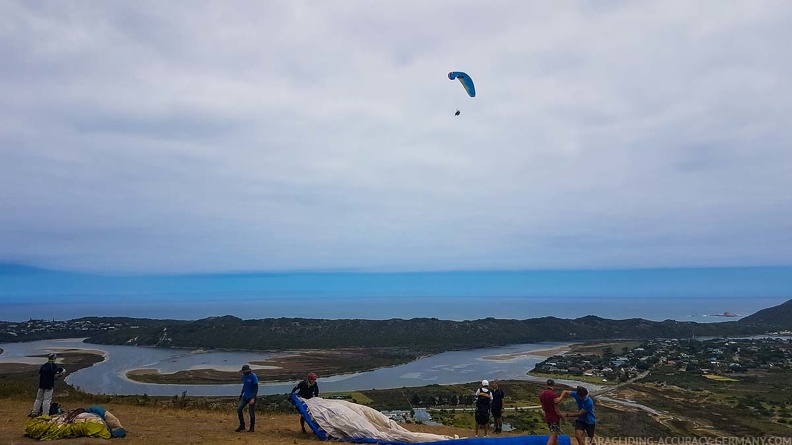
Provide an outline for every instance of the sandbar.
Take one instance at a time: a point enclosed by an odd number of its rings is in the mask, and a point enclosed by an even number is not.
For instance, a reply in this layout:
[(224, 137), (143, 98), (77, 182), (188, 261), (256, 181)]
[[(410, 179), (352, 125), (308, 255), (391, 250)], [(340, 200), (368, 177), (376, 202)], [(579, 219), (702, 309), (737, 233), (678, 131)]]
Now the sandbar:
[[(45, 363), (48, 352), (42, 352), (41, 354), (22, 356), (14, 356), (10, 357), (6, 356), (0, 356), (0, 363), (5, 364), (36, 365), (41, 365)], [(107, 353), (98, 349), (82, 348), (50, 348), (49, 351), (54, 352), (60, 355), (56, 361), (56, 363), (64, 363), (64, 354), (86, 354), (97, 355), (107, 358)]]
[[(396, 351), (380, 348), (351, 348), (334, 350), (309, 350), (289, 351), (284, 354), (265, 360), (255, 361), (248, 363), (260, 378), (272, 381), (289, 381), (300, 380), (309, 372), (314, 372), (322, 376), (365, 371), (404, 363), (412, 359)], [(232, 366), (213, 364), (203, 364), (174, 372), (163, 372), (159, 369), (149, 368), (131, 369), (124, 371), (124, 375), (131, 380), (141, 382), (163, 384), (173, 383), (178, 384), (203, 384), (238, 383), (241, 364)]]
[(510, 360), (516, 358), (528, 356), (532, 356), (549, 357), (565, 353), (570, 351), (573, 344), (569, 344), (567, 345), (562, 345), (551, 348), (526, 351), (505, 354), (491, 355), (482, 357), (483, 359), (490, 360)]

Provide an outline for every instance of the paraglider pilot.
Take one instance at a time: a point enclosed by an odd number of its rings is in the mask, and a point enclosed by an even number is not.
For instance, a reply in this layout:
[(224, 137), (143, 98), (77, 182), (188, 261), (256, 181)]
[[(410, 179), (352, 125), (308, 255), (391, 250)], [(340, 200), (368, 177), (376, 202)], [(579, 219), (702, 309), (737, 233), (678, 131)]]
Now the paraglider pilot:
[[(306, 379), (298, 383), (291, 391), (293, 393), (297, 392), (299, 396), (305, 399), (308, 399), (319, 396), (319, 390), (317, 381), (317, 375), (312, 372), (308, 374)], [(301, 415), (300, 421), (302, 433), (307, 433), (305, 426), (305, 418)]]

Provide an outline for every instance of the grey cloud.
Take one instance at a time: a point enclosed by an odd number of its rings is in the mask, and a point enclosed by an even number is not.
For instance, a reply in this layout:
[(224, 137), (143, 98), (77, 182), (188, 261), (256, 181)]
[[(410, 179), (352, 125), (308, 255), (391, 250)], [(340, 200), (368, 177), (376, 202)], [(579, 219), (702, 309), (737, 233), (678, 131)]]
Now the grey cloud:
[[(792, 9), (786, 3), (584, 2), (558, 5), (541, 2), (405, 2), (383, 5), (366, 2), (101, 3), (76, 1), (53, 3), (5, 2), (0, 8), (0, 58), (9, 62), (0, 73), (0, 207), (0, 260), (28, 259), (35, 264), (96, 270), (165, 271), (201, 270), (539, 268), (792, 264), (788, 221), (792, 221), (791, 179), (792, 64), (782, 43), (790, 40)], [(476, 79), (479, 96), (471, 100), (445, 74), (456, 69), (469, 71)]]

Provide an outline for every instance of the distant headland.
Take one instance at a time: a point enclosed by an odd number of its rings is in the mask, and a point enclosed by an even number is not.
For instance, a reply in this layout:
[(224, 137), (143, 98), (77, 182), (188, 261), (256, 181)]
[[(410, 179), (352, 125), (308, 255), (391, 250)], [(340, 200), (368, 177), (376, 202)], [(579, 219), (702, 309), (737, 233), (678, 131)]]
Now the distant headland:
[(520, 320), (488, 318), (475, 320), (455, 321), (426, 318), (374, 320), (346, 319), (272, 318), (245, 320), (232, 316), (211, 317), (193, 321), (116, 317), (86, 317), (67, 321), (45, 320), (30, 320), (26, 322), (0, 322), (0, 343), (60, 338), (86, 337), (88, 343), (166, 347), (270, 351), (305, 349), (372, 348), (384, 350), (397, 361), (408, 360), (438, 352), (540, 342), (577, 342), (590, 340), (678, 338), (758, 335), (792, 329), (792, 299), (783, 304), (762, 310), (737, 320), (709, 323), (668, 320), (658, 322), (638, 318), (615, 320), (592, 316), (569, 319), (545, 317)]

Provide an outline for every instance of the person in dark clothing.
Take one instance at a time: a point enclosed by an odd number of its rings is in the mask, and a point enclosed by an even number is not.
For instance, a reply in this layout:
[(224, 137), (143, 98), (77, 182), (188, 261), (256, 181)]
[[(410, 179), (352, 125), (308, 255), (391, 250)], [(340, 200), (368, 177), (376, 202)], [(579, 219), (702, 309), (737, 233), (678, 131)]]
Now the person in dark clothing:
[(504, 410), (503, 400), (505, 396), (503, 390), (499, 388), (499, 380), (494, 380), (492, 383), (492, 391), (491, 389), (492, 397), (491, 410), (492, 410), (494, 433), (502, 433), (502, 417)]
[(48, 361), (39, 368), (39, 387), (34, 404), (29, 416), (33, 417), (44, 414), (49, 416), (50, 407), (54, 388), (55, 380), (59, 378), (65, 371), (63, 367), (55, 363), (58, 356), (54, 353), (48, 354)]
[(241, 368), (243, 387), (239, 396), (237, 409), (239, 425), (235, 432), (241, 432), (245, 430), (244, 407), (249, 406), (250, 427), (247, 432), (255, 432), (255, 404), (259, 384), (257, 376), (252, 371), (249, 365), (245, 364)]
[[(317, 375), (314, 373), (309, 373), (306, 378), (306, 379), (298, 383), (291, 391), (293, 393), (297, 392), (298, 395), (304, 399), (308, 399), (319, 395), (319, 390), (317, 381)], [(305, 418), (301, 415), (300, 419), (301, 429), (302, 433), (307, 433), (305, 426)]]
[(484, 437), (487, 437), (488, 426), (492, 400), (492, 393), (489, 387), (489, 383), (487, 380), (483, 380), (480, 388), (475, 392), (476, 397), (475, 412), (474, 416), (475, 422), (475, 434), (478, 438), (478, 432), (481, 427)]

